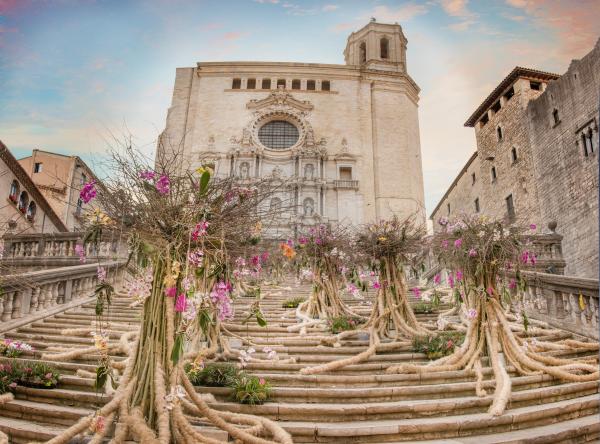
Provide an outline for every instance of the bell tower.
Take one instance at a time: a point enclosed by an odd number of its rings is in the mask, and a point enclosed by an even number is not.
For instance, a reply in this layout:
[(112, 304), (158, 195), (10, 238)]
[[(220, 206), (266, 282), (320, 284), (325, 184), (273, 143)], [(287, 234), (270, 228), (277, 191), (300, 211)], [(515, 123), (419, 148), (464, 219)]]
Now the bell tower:
[(346, 47), (344, 51), (345, 63), (349, 65), (359, 66), (369, 69), (406, 73), (406, 50), (407, 40), (402, 31), (401, 26), (397, 23), (391, 24), (377, 23), (373, 17), (368, 24), (348, 37)]

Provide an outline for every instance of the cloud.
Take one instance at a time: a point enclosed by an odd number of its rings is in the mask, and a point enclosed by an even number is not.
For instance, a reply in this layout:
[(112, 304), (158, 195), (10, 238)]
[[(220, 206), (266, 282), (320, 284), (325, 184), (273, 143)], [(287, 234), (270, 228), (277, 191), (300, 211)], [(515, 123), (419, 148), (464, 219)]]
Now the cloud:
[(365, 14), (361, 17), (361, 21), (374, 17), (379, 22), (406, 22), (417, 16), (425, 14), (428, 12), (428, 7), (424, 4), (419, 4), (411, 2), (408, 2), (397, 8), (391, 8), (384, 5), (375, 7), (372, 11), (367, 14)]
[(533, 25), (539, 28), (543, 28), (553, 31), (556, 36), (558, 48), (556, 48), (560, 57), (575, 57), (582, 56), (591, 49), (599, 35), (598, 23), (597, 19), (600, 15), (600, 3), (596, 0), (579, 0), (575, 7), (573, 2), (568, 0), (505, 0), (508, 6), (521, 10), (532, 19)]
[(448, 28), (454, 31), (461, 32), (465, 31), (471, 27), (476, 21), (478, 15), (469, 10), (468, 7), (469, 0), (441, 0), (441, 5), (446, 14), (452, 17), (459, 18), (460, 21), (449, 25)]
[(240, 39), (246, 35), (246, 33), (242, 32), (235, 31), (233, 32), (228, 32), (222, 35), (222, 38), (227, 41), (235, 41)]
[(322, 11), (327, 12), (335, 11), (335, 10), (339, 9), (339, 5), (331, 4), (327, 4), (322, 7)]
[(279, 0), (253, 0), (256, 2), (262, 4), (278, 4), (279, 2)]

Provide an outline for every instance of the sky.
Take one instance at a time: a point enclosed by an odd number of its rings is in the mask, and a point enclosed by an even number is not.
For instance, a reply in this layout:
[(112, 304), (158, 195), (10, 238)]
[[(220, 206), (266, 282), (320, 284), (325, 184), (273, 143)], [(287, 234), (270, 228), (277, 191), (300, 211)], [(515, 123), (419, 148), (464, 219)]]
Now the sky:
[(19, 158), (30, 154), (34, 148), (81, 156), (93, 167), (101, 160), (112, 137), (130, 133), (137, 145), (150, 152), (164, 124), (171, 97), (176, 67), (194, 66), (196, 62), (249, 60), (330, 63), (344, 64), (343, 51), (349, 34), (365, 25), (372, 16), (382, 23), (399, 23), (408, 39), (407, 71), (420, 87), (419, 114), (426, 206), (429, 215), (476, 147), (473, 129), (462, 125), (479, 104), (516, 65), (559, 73), (566, 71), (572, 59), (579, 59), (591, 50), (599, 36), (600, 0), (430, 0), (426, 1), (316, 0), (210, 0), (0, 0), (0, 138)]

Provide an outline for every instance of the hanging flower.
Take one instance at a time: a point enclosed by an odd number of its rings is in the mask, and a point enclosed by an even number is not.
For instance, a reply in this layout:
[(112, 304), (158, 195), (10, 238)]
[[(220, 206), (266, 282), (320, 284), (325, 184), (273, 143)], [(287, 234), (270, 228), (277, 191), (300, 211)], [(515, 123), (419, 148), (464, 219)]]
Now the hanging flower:
[(442, 239), (441, 246), (443, 249), (447, 249), (449, 245), (449, 241), (446, 239), (444, 239), (443, 241)]
[(83, 201), (86, 204), (96, 197), (97, 192), (95, 188), (96, 181), (92, 179), (92, 181), (85, 183), (80, 192), (80, 197)]
[(467, 318), (472, 320), (476, 318), (478, 313), (476, 309), (470, 308), (467, 313)]
[(203, 251), (199, 249), (189, 252), (188, 256), (188, 260), (190, 264), (196, 267), (200, 267), (202, 264), (203, 259), (204, 255)]
[(155, 187), (158, 192), (163, 195), (166, 195), (170, 193), (170, 180), (168, 176), (169, 175), (162, 174), (155, 184)]
[(205, 236), (207, 233), (207, 229), (209, 225), (210, 224), (206, 221), (202, 221), (197, 224), (191, 234), (192, 240), (196, 241), (201, 237)]
[(372, 287), (377, 290), (381, 288), (381, 284), (377, 281), (375, 281), (372, 283)]
[(100, 282), (104, 282), (105, 281), (107, 276), (107, 272), (105, 268), (101, 266), (98, 266), (97, 271), (97, 277)]
[(536, 230), (537, 228), (536, 224), (530, 224), (529, 228), (532, 230)]
[(469, 257), (476, 257), (477, 255), (477, 251), (473, 248), (471, 248), (468, 253)]
[(253, 359), (251, 355), (255, 353), (255, 349), (251, 347), (247, 349), (249, 350), (241, 350), (239, 353), (240, 367), (244, 368), (244, 367)]
[(513, 290), (517, 288), (517, 281), (513, 278), (512, 277), (508, 285), (509, 289)]
[(447, 217), (441, 217), (438, 222), (440, 224), (438, 225), (444, 226), (448, 225), (449, 220), (448, 219)]
[(488, 287), (486, 291), (486, 292), (489, 296), (493, 296), (494, 290), (492, 287)]
[(186, 297), (184, 293), (180, 293), (176, 300), (175, 307), (175, 312), (183, 313), (186, 309)]
[(155, 179), (156, 174), (155, 172), (150, 170), (147, 170), (140, 173), (140, 178), (147, 181), (151, 181)]
[(177, 294), (177, 288), (175, 287), (168, 287), (163, 291), (165, 291), (165, 295), (168, 297), (175, 297)]
[(418, 287), (414, 287), (412, 290), (413, 293), (416, 298), (419, 299), (421, 298), (421, 291)]
[(96, 415), (92, 420), (90, 424), (89, 429), (92, 433), (101, 433), (104, 431), (106, 424), (106, 419), (105, 417), (101, 415)]
[(439, 273), (434, 276), (433, 281), (435, 285), (439, 285), (441, 282), (441, 276)]
[(456, 276), (456, 281), (458, 282), (462, 281), (463, 277), (463, 274), (461, 270), (457, 270), (455, 274)]
[(266, 346), (268, 347), (264, 347), (262, 351), (267, 354), (267, 359), (272, 360), (278, 359), (277, 358), (277, 352), (270, 347)]
[(454, 277), (452, 274), (449, 274), (447, 279), (449, 284), (450, 288), (454, 288), (455, 284)]
[(456, 249), (462, 248), (461, 247), (463, 242), (462, 238), (461, 238), (454, 240), (454, 245)]
[(103, 352), (107, 350), (108, 348), (108, 344), (109, 338), (107, 333), (106, 332), (98, 333), (92, 332), (93, 339), (94, 345), (99, 351)]
[(81, 263), (85, 263), (86, 261), (86, 256), (84, 247), (81, 244), (77, 244), (74, 249), (75, 253), (79, 256), (79, 260)]

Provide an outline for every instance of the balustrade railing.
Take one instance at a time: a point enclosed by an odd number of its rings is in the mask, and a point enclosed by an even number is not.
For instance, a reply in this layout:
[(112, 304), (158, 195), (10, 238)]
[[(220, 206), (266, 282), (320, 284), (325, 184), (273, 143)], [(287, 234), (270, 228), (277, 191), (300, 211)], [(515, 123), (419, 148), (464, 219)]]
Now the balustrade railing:
[[(92, 296), (98, 281), (97, 273), (98, 263), (79, 265), (34, 271), (4, 276), (0, 280), (0, 320), (4, 322), (19, 318), (63, 304), (69, 303), (73, 300)], [(125, 269), (125, 260), (119, 261), (105, 261), (100, 264), (107, 272), (107, 280), (115, 286), (121, 283)]]
[[(76, 265), (82, 262), (76, 246), (83, 244), (84, 233), (74, 232), (66, 233), (40, 234), (5, 235), (1, 238), (4, 244), (1, 260), (5, 268), (12, 272), (21, 271), (24, 267), (31, 270), (52, 267), (60, 267), (70, 265)], [(127, 257), (127, 245), (117, 233), (104, 233), (102, 240), (96, 246), (89, 243), (83, 248), (84, 257), (97, 257), (101, 259), (117, 259)]]
[(546, 322), (550, 325), (582, 335), (599, 339), (599, 315), (599, 281), (595, 279), (581, 278), (577, 277), (527, 271), (520, 273), (527, 283), (522, 302), (528, 316)]
[(337, 189), (358, 189), (359, 185), (358, 180), (334, 180), (334, 187)]

